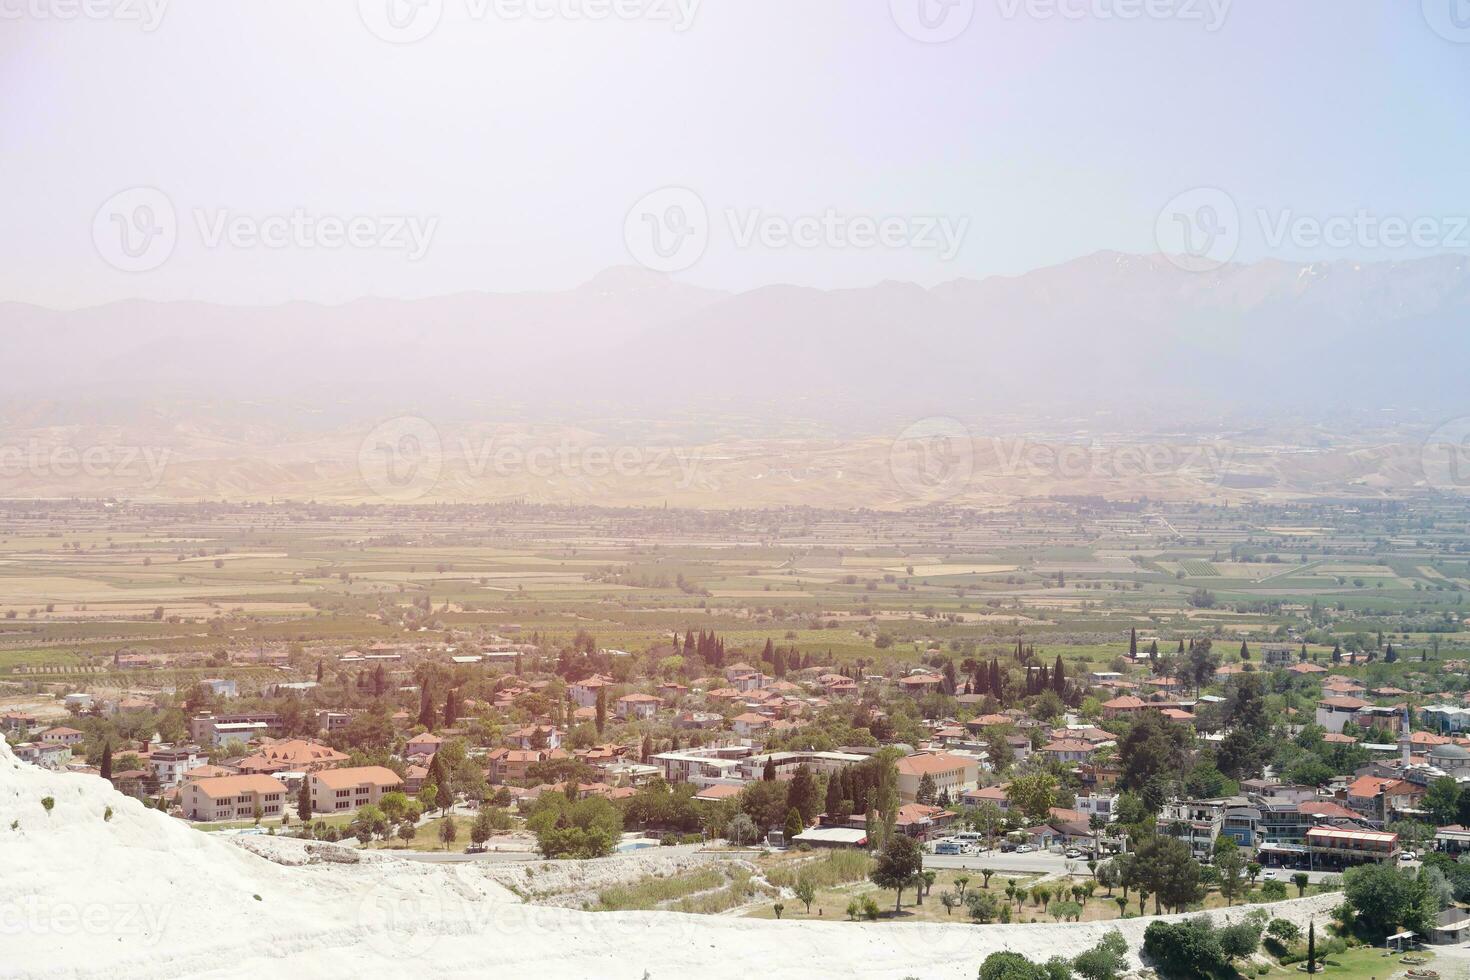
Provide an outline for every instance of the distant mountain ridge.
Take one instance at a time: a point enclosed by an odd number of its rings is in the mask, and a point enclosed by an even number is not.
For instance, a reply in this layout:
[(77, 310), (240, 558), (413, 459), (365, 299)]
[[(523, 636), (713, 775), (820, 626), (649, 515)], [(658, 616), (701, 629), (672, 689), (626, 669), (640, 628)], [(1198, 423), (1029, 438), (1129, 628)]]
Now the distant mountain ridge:
[(90, 404), (105, 418), (122, 402), (180, 399), (292, 404), (306, 410), (362, 415), (400, 411), (493, 411), (507, 418), (679, 417), (718, 410), (777, 425), (794, 415), (849, 424), (911, 416), (1019, 409), (1236, 405), (1293, 408), (1317, 405), (1465, 408), (1463, 365), (1470, 362), (1470, 257), (1450, 255), (1400, 262), (1250, 263), (1201, 274), (1184, 271), (1163, 257), (1103, 252), (1018, 276), (955, 280), (930, 288), (895, 282), (835, 291), (777, 284), (735, 294), (688, 285), (636, 268), (611, 269), (574, 290), (507, 294), (470, 293), (420, 300), (362, 299), (335, 307), (296, 302), (267, 308), (130, 301), (70, 312), (0, 303), (0, 357), (35, 369), (8, 372), (3, 419), (42, 410), (73, 419)]

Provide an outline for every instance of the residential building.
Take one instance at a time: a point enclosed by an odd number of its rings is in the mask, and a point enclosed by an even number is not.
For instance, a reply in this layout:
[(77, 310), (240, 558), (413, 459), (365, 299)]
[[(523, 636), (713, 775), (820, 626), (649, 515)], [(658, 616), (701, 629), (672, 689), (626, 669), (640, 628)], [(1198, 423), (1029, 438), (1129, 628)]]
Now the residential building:
[(77, 746), (83, 743), (85, 739), (85, 733), (68, 727), (59, 726), (43, 730), (38, 736), (39, 740), (44, 743), (65, 745), (69, 747)]
[(13, 746), (13, 751), (18, 759), (54, 771), (64, 771), (72, 759), (71, 747), (61, 743), (24, 742)]
[(281, 816), (288, 794), (287, 787), (278, 780), (269, 776), (254, 774), (216, 777), (185, 781), (180, 794), (184, 817), (197, 821), (252, 820), (257, 812), (264, 818)]
[(184, 781), (188, 772), (208, 763), (208, 756), (196, 745), (160, 745), (154, 747), (148, 755), (147, 762), (153, 772), (155, 780), (160, 788), (170, 789), (179, 785)]
[(307, 775), (313, 812), (326, 813), (354, 810), (366, 805), (377, 803), (383, 794), (400, 789), (403, 781), (391, 770), (381, 766), (366, 766), (323, 770)]
[(974, 758), (941, 752), (916, 754), (898, 760), (896, 764), (898, 776), (898, 790), (901, 803), (916, 802), (920, 784), (926, 775), (931, 777), (937, 794), (952, 800), (959, 799), (968, 791), (978, 788), (979, 762)]
[(1399, 849), (1399, 834), (1372, 830), (1315, 827), (1307, 831), (1305, 843), (1313, 868), (1335, 870), (1370, 862), (1382, 863), (1397, 860)]
[(599, 691), (613, 687), (612, 678), (601, 675), (594, 676), (571, 683), (568, 687), (568, 693), (571, 699), (581, 707), (595, 707)]
[(642, 693), (631, 693), (618, 699), (615, 704), (615, 713), (618, 718), (643, 720), (652, 719), (664, 703), (663, 698), (653, 695)]
[(230, 741), (248, 742), (254, 738), (267, 736), (279, 730), (281, 722), (279, 714), (272, 712), (255, 712), (218, 715), (207, 713), (196, 716), (189, 721), (190, 740), (200, 745), (212, 746)]
[(301, 739), (290, 739), (267, 743), (259, 748), (254, 754), (244, 757), (234, 764), (241, 773), (311, 772), (340, 765), (348, 761), (349, 756), (319, 743)]
[(1174, 836), (1188, 843), (1195, 859), (1204, 860), (1212, 857), (1214, 845), (1224, 825), (1226, 799), (1211, 800), (1176, 800), (1164, 804), (1158, 823), (1160, 832)]

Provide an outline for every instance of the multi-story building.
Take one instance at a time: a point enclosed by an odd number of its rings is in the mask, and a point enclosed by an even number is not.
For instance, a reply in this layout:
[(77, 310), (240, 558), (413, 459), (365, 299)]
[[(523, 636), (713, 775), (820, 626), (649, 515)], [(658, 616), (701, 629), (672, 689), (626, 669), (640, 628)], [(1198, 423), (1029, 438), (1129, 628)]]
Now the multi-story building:
[(255, 712), (220, 715), (206, 713), (193, 717), (189, 723), (191, 741), (201, 745), (216, 745), (231, 741), (247, 742), (256, 737), (268, 735), (280, 729), (281, 720), (279, 714), (272, 712)]
[(188, 780), (182, 785), (181, 800), (185, 818), (197, 821), (252, 820), (258, 812), (262, 818), (278, 817), (283, 813), (288, 791), (285, 785), (272, 777), (256, 774), (223, 776)]
[(1158, 823), (1159, 831), (1187, 842), (1195, 859), (1207, 859), (1212, 855), (1215, 841), (1221, 833), (1227, 800), (1176, 800), (1164, 804)]
[(181, 784), (189, 771), (207, 764), (208, 758), (197, 745), (161, 745), (153, 748), (148, 757), (148, 762), (159, 788), (170, 789)]
[(366, 805), (375, 804), (386, 793), (400, 789), (404, 781), (394, 772), (382, 766), (368, 766), (337, 769), (328, 769), (312, 773), (307, 776), (313, 812), (326, 813), (354, 810)]
[(964, 793), (978, 787), (979, 763), (975, 758), (948, 753), (922, 753), (899, 759), (896, 764), (900, 802), (916, 802), (920, 785), (926, 775), (933, 780), (936, 792), (952, 800), (960, 799)]
[(662, 769), (664, 779), (671, 783), (687, 782), (699, 786), (706, 786), (714, 784), (738, 784), (744, 781), (741, 776), (741, 760), (752, 754), (748, 747), (735, 746), (723, 748), (694, 749), (661, 753), (653, 756), (650, 761)]
[(82, 744), (85, 739), (85, 733), (69, 727), (59, 726), (46, 729), (39, 734), (39, 741), (52, 744), (60, 744), (72, 747)]
[(1396, 860), (1400, 851), (1398, 834), (1380, 831), (1341, 828), (1315, 827), (1306, 832), (1305, 843), (1313, 868), (1339, 869), (1359, 864), (1373, 862), (1382, 863)]

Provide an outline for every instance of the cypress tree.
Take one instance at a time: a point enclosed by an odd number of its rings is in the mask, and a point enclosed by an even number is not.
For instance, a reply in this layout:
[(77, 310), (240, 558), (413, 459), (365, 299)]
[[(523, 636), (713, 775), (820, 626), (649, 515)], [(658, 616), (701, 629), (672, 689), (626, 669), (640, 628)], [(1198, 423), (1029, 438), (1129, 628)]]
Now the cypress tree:
[(303, 823), (309, 822), (312, 814), (312, 807), (309, 782), (311, 778), (309, 774), (303, 777), (297, 799), (297, 808), (298, 816)]
[(1309, 930), (1306, 965), (1306, 970), (1309, 975), (1313, 975), (1317, 972), (1315, 960), (1315, 924), (1314, 920), (1309, 923)]
[(1130, 645), (1129, 649), (1130, 657), (1136, 658), (1138, 653), (1136, 628), (1130, 628)]
[(765, 763), (762, 776), (762, 781), (775, 781), (777, 777), (775, 764), (773, 758), (768, 757)]
[(839, 809), (842, 799), (842, 784), (841, 771), (831, 775), (827, 782), (824, 805), (827, 818), (832, 819)]
[(1056, 658), (1052, 673), (1052, 683), (1053, 689), (1059, 696), (1065, 692), (1065, 677), (1063, 661), (1059, 653)]
[(109, 739), (104, 745), (100, 768), (100, 776), (105, 780), (111, 781), (112, 777), (112, 751)]

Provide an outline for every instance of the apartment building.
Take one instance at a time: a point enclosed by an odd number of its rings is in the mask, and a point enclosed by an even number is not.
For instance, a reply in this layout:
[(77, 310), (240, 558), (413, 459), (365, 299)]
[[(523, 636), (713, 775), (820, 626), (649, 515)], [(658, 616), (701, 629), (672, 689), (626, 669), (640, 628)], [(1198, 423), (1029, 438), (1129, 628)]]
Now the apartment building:
[(367, 766), (324, 770), (309, 774), (307, 778), (314, 813), (327, 813), (355, 810), (362, 806), (376, 803), (386, 793), (400, 789), (404, 782), (394, 771), (381, 766)]
[(287, 787), (278, 780), (263, 774), (211, 777), (185, 781), (181, 790), (181, 800), (184, 814), (187, 819), (198, 821), (252, 820), (258, 811), (262, 818), (280, 817), (284, 810), (288, 796)]

